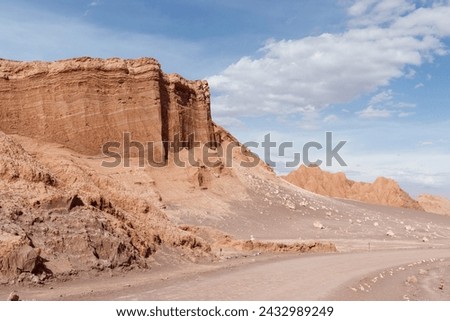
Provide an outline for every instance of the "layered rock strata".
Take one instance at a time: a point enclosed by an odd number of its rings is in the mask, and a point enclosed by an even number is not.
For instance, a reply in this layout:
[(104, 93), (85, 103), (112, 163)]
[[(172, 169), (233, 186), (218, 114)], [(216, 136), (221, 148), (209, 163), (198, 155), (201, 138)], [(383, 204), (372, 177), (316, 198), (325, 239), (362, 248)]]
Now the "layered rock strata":
[(176, 74), (164, 74), (158, 62), (150, 58), (126, 60), (116, 58), (103, 60), (85, 57), (54, 62), (23, 62), (0, 60), (0, 130), (8, 134), (17, 134), (62, 144), (78, 152), (91, 155), (100, 153), (103, 145), (110, 141), (123, 142), (123, 133), (129, 133), (130, 140), (141, 142), (145, 145), (149, 142), (155, 143), (155, 153), (166, 156), (170, 145), (161, 143), (177, 141), (185, 142), (195, 140), (203, 143), (215, 140), (211, 118), (209, 88), (206, 81), (189, 81)]

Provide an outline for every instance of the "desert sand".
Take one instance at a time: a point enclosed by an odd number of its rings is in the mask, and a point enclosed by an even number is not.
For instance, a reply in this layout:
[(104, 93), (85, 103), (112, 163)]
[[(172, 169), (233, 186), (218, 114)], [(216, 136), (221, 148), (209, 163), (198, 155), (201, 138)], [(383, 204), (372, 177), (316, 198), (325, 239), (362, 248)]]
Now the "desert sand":
[[(0, 216), (0, 299), (6, 299), (13, 290), (24, 300), (386, 300), (449, 300), (450, 216), (426, 213), (415, 201), (399, 196), (405, 202), (394, 207), (315, 194), (282, 179), (224, 129), (212, 121), (209, 106), (209, 90), (206, 82), (186, 80), (178, 75), (165, 75), (154, 59), (129, 60), (81, 58), (51, 63), (25, 63), (0, 60)], [(101, 153), (102, 144), (110, 140), (120, 140), (124, 131), (132, 133), (133, 139), (159, 142), (158, 154), (164, 162), (164, 166), (143, 166), (136, 150), (130, 154), (129, 165), (104, 166), (115, 158)], [(208, 143), (208, 159), (188, 140), (191, 133), (201, 142)], [(182, 149), (169, 148), (163, 141), (173, 142), (177, 133), (188, 143)], [(233, 146), (229, 156), (219, 152)], [(254, 162), (252, 167), (241, 166), (245, 162)], [(377, 189), (382, 196), (385, 184)]]

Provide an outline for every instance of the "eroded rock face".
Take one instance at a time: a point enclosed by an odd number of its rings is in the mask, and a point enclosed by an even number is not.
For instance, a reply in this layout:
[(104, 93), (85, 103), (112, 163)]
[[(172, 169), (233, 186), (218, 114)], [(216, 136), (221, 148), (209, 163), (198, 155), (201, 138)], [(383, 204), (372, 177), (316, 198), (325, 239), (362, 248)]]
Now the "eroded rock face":
[(25, 152), (21, 145), (16, 143), (13, 139), (2, 132), (0, 132), (0, 179), (8, 181), (15, 180), (21, 178), (33, 182), (43, 182), (49, 185), (55, 185), (56, 183), (55, 179), (47, 169), (32, 158), (29, 154)]
[(372, 183), (357, 182), (347, 179), (344, 173), (330, 173), (322, 170), (318, 167), (307, 167), (302, 165), (300, 168), (292, 172), (284, 178), (291, 183), (309, 191), (322, 195), (350, 199), (375, 204), (423, 210), (419, 203), (413, 199), (404, 191), (400, 187), (394, 180), (381, 177), (378, 178)]
[(0, 233), (0, 272), (11, 275), (23, 272), (33, 272), (38, 263), (40, 251), (29, 246), (29, 241), (24, 237)]
[[(197, 259), (209, 255), (210, 249), (207, 243), (185, 231), (180, 230), (157, 206), (158, 195), (151, 189), (151, 182), (146, 183), (144, 175), (139, 175), (140, 182), (143, 186), (140, 190), (130, 179), (130, 169), (121, 168), (126, 174), (116, 179), (101, 173), (100, 163), (93, 162), (95, 170), (79, 159), (93, 159), (79, 154), (75, 155), (72, 150), (46, 143), (41, 148), (38, 141), (23, 137), (22, 138), (36, 148), (34, 153), (29, 153), (16, 139), (0, 131), (0, 281), (19, 280), (35, 280), (40, 281), (52, 276), (69, 275), (83, 271), (99, 270), (117, 268), (127, 268), (132, 266), (147, 267), (153, 260), (152, 255), (162, 248), (181, 253), (187, 258)], [(48, 152), (40, 160), (37, 155), (44, 151)]]
[(116, 58), (103, 60), (84, 57), (54, 62), (19, 62), (0, 59), (0, 129), (7, 134), (17, 134), (62, 144), (76, 151), (86, 154), (99, 154), (104, 143), (111, 141), (123, 142), (123, 133), (130, 133), (131, 140), (146, 143), (155, 141), (155, 157), (167, 154), (161, 141), (173, 141), (177, 133), (182, 141), (188, 141), (189, 135), (194, 134), (197, 142), (215, 141), (210, 112), (210, 96), (207, 81), (189, 81), (176, 74), (164, 74), (157, 60), (146, 58), (126, 60)]

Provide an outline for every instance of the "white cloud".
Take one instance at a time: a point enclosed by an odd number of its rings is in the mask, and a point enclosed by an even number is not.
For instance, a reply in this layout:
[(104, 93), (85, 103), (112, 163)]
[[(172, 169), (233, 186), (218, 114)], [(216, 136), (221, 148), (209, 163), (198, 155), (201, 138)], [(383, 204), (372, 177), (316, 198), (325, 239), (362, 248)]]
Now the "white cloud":
[[(389, 84), (392, 79), (414, 75), (411, 68), (432, 60), (434, 56), (445, 54), (445, 47), (441, 40), (450, 35), (450, 25), (447, 20), (450, 15), (450, 5), (441, 5), (416, 9), (411, 1), (357, 1), (348, 10), (352, 14), (351, 27), (348, 31), (338, 34), (322, 34), (318, 36), (292, 40), (270, 41), (261, 49), (259, 58), (243, 57), (220, 73), (209, 78), (213, 93), (213, 110), (216, 115), (251, 115), (307, 113), (313, 110), (317, 112), (333, 104), (349, 102), (357, 97)], [(385, 118), (391, 113), (387, 110), (371, 107), (363, 115), (381, 115)], [(370, 22), (361, 19), (375, 17)]]
[(416, 84), (414, 88), (417, 89), (425, 86), (424, 85), (423, 83), (419, 83), (417, 84)]
[(89, 7), (85, 10), (84, 15), (84, 16), (88, 16), (93, 11), (94, 7), (100, 6), (101, 2), (100, 0), (94, 0), (89, 3), (87, 7)]
[(399, 102), (397, 103), (392, 104), (393, 107), (400, 109), (405, 109), (410, 108), (408, 109), (415, 108), (416, 108), (416, 104), (413, 103)]
[(407, 117), (412, 116), (416, 114), (415, 112), (400, 112), (396, 115), (399, 115), (397, 116), (403, 118)]
[(410, 79), (414, 79), (415, 75), (416, 75), (416, 71), (415, 70), (410, 68), (410, 70), (409, 68), (405, 75), (405, 78)]
[(368, 8), (373, 5), (378, 1), (375, 0), (362, 0), (358, 1), (354, 1), (354, 4), (349, 7), (348, 10), (349, 15), (354, 16), (362, 16), (367, 10), (368, 12)]
[(370, 105), (373, 105), (390, 101), (392, 101), (393, 97), (393, 93), (392, 90), (385, 90), (374, 96), (373, 96), (369, 102)]
[(233, 117), (223, 117), (219, 116), (214, 118), (214, 121), (221, 126), (225, 127), (226, 128), (241, 128), (245, 127), (243, 122), (237, 118)]
[(368, 107), (356, 113), (359, 117), (364, 118), (387, 118), (396, 115), (399, 117), (407, 117), (415, 114), (414, 112), (408, 111), (403, 111), (406, 109), (411, 109), (416, 107), (416, 105), (411, 103), (401, 102), (397, 102), (394, 98), (395, 94), (390, 88), (389, 90), (385, 90), (375, 95), (369, 100)]
[(335, 122), (339, 120), (339, 117), (337, 115), (333, 114), (332, 114), (330, 115), (329, 115), (324, 118), (324, 122), (327, 123), (331, 123)]
[(369, 106), (364, 109), (363, 110), (356, 113), (359, 117), (368, 119), (379, 118), (388, 118), (392, 115), (392, 111), (385, 109), (374, 108), (373, 106)]
[(397, 19), (397, 18), (413, 11), (416, 7), (411, 1), (403, 0), (357, 0), (348, 10), (349, 15), (353, 17), (349, 24), (353, 26), (361, 26), (378, 25), (392, 22)]

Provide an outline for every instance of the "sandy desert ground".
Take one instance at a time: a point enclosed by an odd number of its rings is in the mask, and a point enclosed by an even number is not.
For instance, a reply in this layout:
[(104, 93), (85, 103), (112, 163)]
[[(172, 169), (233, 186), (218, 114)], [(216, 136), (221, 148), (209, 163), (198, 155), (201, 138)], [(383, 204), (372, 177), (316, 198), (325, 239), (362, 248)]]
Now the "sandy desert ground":
[[(228, 178), (235, 184), (210, 184), (208, 189), (194, 188), (178, 177), (186, 174), (186, 169), (147, 170), (159, 192), (168, 217), (180, 226), (201, 227), (194, 230), (204, 239), (217, 240), (225, 232), (236, 239), (288, 244), (316, 241), (331, 242), (336, 245), (338, 253), (279, 253), (257, 249), (246, 249), (231, 247), (219, 242), (211, 247), (215, 257), (200, 258), (194, 262), (175, 255), (171, 248), (164, 248), (157, 252), (149, 269), (128, 271), (122, 270), (86, 271), (67, 278), (51, 280), (42, 284), (12, 284), (0, 286), (0, 297), (5, 298), (15, 290), (23, 300), (446, 300), (450, 299), (450, 217), (416, 210), (389, 207), (324, 197), (300, 189), (266, 171), (255, 172), (245, 169), (234, 169), (233, 176)], [(16, 137), (26, 148), (32, 146), (30, 139)], [(98, 159), (84, 159), (88, 166), (98, 166)], [(114, 169), (114, 174), (124, 178), (123, 172), (131, 169)], [(56, 151), (46, 145), (46, 152), (55, 155)], [(67, 151), (58, 147), (60, 154)], [(138, 179), (145, 180), (142, 172)], [(174, 192), (185, 189), (185, 193)], [(192, 205), (193, 196), (197, 202)]]

